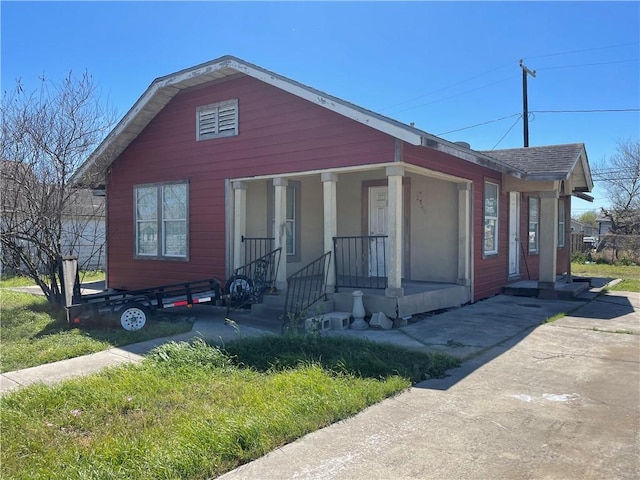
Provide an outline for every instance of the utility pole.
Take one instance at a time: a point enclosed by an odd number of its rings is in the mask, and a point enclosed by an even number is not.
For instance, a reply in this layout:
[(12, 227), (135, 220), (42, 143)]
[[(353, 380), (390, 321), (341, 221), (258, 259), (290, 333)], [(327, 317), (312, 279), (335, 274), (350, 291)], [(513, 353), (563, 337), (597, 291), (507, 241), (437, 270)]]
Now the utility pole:
[(530, 75), (535, 78), (536, 76), (536, 70), (531, 71), (525, 66), (522, 58), (519, 63), (519, 64), (522, 69), (523, 77), (523, 113), (524, 135), (524, 148), (529, 146), (528, 118), (528, 110), (527, 87), (527, 75)]

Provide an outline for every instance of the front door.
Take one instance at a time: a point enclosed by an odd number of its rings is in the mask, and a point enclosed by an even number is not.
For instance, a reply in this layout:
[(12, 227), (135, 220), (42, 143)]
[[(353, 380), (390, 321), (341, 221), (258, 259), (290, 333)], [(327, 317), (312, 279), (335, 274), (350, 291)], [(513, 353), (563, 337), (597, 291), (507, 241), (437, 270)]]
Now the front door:
[[(379, 236), (388, 235), (388, 195), (387, 186), (369, 187), (369, 235), (374, 236)], [(385, 262), (386, 260), (386, 246), (388, 243), (386, 238), (370, 239), (369, 246), (369, 277), (386, 277), (386, 272)]]
[(519, 263), (520, 253), (519, 236), (520, 214), (520, 192), (509, 192), (509, 276), (515, 276), (519, 275)]

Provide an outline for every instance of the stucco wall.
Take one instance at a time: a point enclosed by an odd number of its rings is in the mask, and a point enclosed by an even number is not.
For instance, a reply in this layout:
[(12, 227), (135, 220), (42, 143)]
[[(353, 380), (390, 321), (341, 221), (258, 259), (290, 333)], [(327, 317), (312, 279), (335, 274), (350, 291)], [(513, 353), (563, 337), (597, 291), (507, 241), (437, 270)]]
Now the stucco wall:
[(457, 187), (455, 183), (427, 177), (411, 175), (411, 280), (427, 281), (454, 282), (457, 280), (458, 269), (458, 198)]

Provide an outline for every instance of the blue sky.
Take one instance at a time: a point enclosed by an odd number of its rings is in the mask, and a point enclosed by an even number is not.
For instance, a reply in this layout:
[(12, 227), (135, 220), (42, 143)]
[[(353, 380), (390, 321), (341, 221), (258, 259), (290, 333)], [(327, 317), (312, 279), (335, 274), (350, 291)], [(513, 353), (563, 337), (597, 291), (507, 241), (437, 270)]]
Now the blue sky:
[[(530, 146), (584, 142), (592, 165), (614, 154), (617, 142), (640, 139), (640, 3), (629, 2), (243, 2), (1, 2), (1, 79), (3, 91), (13, 87), (17, 78), (28, 88), (35, 88), (41, 75), (58, 80), (70, 71), (91, 73), (118, 114), (123, 116), (154, 79), (228, 53), (331, 94), (454, 141), (465, 140), (476, 150), (522, 147), (522, 72), (517, 62), (522, 58), (530, 69), (538, 71), (536, 78), (529, 78)], [(594, 205), (574, 199), (574, 214), (607, 204), (603, 191), (596, 187)], [(636, 109), (631, 112), (594, 112), (594, 110)], [(557, 113), (569, 110), (586, 110), (590, 112)]]

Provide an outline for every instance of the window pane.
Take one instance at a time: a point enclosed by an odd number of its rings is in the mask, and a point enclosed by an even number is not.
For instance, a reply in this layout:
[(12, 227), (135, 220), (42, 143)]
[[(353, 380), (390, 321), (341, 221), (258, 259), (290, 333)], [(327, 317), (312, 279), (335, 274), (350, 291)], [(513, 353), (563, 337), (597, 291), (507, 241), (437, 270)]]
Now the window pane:
[(484, 252), (490, 252), (497, 251), (497, 246), (495, 234), (496, 230), (496, 219), (485, 219), (484, 244)]
[(485, 183), (485, 216), (491, 216), (496, 217), (497, 215), (498, 204), (497, 191), (497, 185), (489, 183)]
[(287, 220), (286, 225), (286, 252), (289, 256), (295, 254), (295, 245), (294, 226), (294, 222)]
[(154, 187), (148, 187), (144, 188), (136, 188), (136, 217), (138, 221), (147, 220), (157, 220), (157, 189)]
[(163, 216), (164, 220), (181, 219), (186, 219), (186, 185), (182, 184), (183, 185), (168, 185), (163, 187)]
[(529, 201), (529, 238), (528, 247), (530, 252), (537, 252), (539, 239), (538, 238), (538, 199), (530, 196)]
[(142, 255), (157, 255), (157, 222), (137, 222), (137, 241), (138, 249), (137, 254)]
[(186, 221), (166, 221), (164, 224), (164, 255), (171, 256), (186, 256), (187, 252), (187, 236)]
[(295, 220), (295, 197), (296, 191), (294, 187), (287, 187), (286, 208), (286, 220)]

